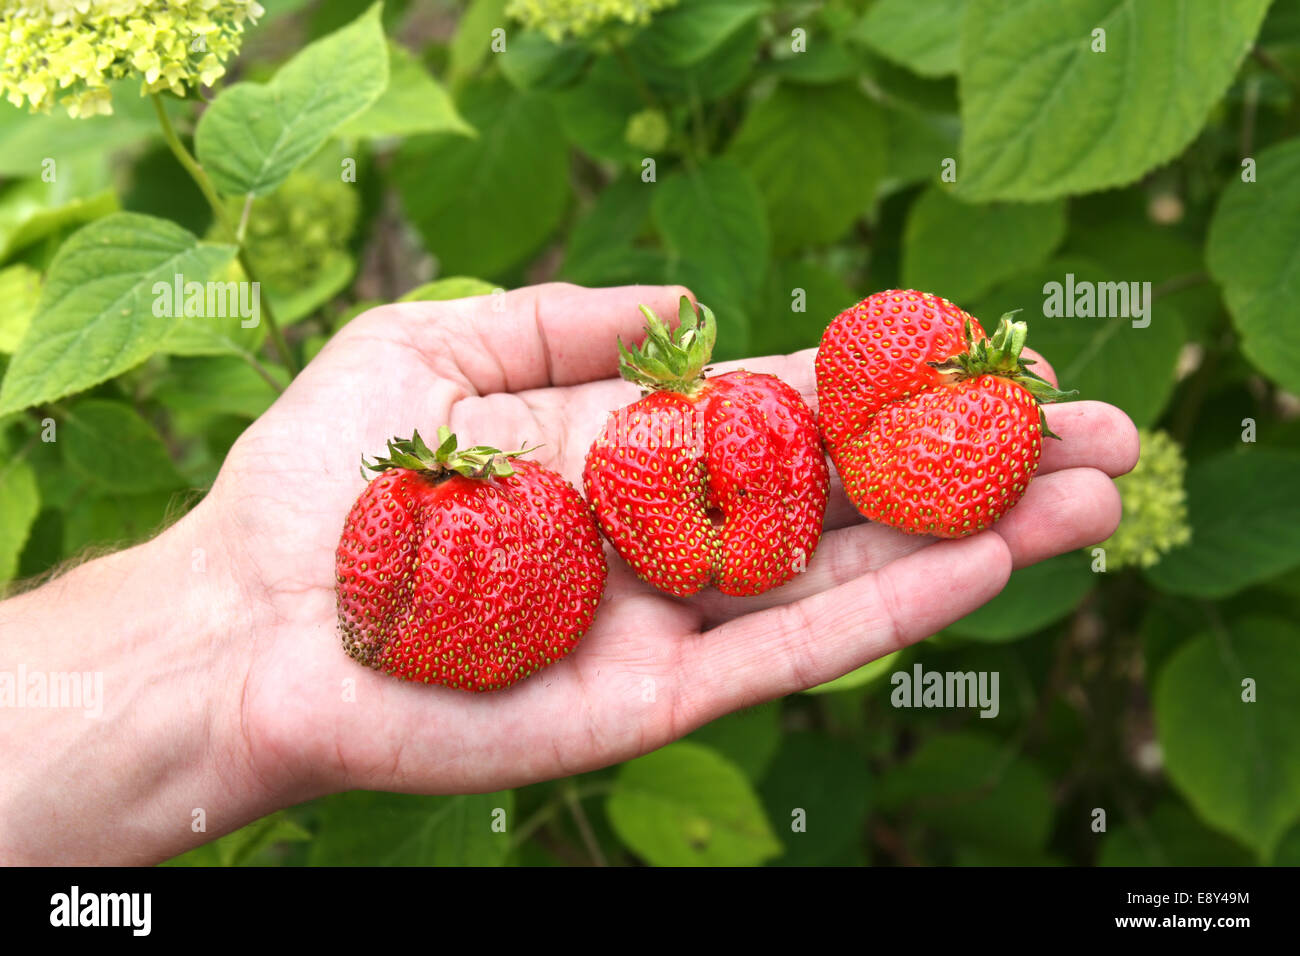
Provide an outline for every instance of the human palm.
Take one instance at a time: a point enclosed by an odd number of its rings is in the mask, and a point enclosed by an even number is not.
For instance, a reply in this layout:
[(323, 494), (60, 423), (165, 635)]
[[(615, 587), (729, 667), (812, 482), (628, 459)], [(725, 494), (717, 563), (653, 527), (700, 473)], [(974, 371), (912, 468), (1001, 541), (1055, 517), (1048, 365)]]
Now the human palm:
[[(240, 719), (257, 775), (277, 788), (300, 795), (350, 788), (452, 793), (493, 790), (594, 769), (654, 749), (725, 713), (821, 683), (935, 632), (998, 594), (1011, 569), (1106, 538), (1119, 520), (1119, 501), (1110, 477), (1131, 469), (1137, 457), (1137, 432), (1119, 409), (1086, 400), (1048, 409), (1051, 426), (1063, 441), (1048, 441), (1039, 472), (1020, 504), (993, 529), (954, 542), (914, 537), (863, 521), (834, 482), (822, 541), (804, 574), (757, 598), (729, 598), (711, 590), (683, 600), (644, 585), (608, 547), (610, 575), (593, 627), (570, 656), (513, 687), (486, 695), (409, 683), (360, 667), (345, 655), (336, 634), (333, 556), (345, 515), (364, 485), (359, 456), (381, 452), (386, 439), (449, 425), (463, 443), (510, 448), (540, 445), (531, 457), (579, 485), (584, 454), (610, 411), (636, 400), (637, 388), (616, 378), (616, 337), (635, 341), (640, 330), (639, 303), (672, 315), (681, 288), (653, 287), (589, 290), (567, 285), (545, 285), (477, 299), (391, 305), (372, 310), (346, 326), (234, 446), (203, 509), (218, 522), (252, 610)], [(815, 406), (812, 350), (734, 364), (779, 375)]]

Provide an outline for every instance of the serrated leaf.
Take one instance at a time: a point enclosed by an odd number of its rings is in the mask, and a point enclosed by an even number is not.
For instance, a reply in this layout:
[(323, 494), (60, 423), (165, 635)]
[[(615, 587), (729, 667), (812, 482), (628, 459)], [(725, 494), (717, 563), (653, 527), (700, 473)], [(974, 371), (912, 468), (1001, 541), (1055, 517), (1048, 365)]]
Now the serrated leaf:
[(729, 866), (756, 865), (782, 852), (757, 797), (741, 771), (733, 764), (701, 744), (678, 742), (622, 765), (606, 804), (607, 818), (622, 841), (647, 862), (662, 866), (718, 865)]
[(203, 114), (194, 135), (197, 158), (224, 195), (264, 194), (276, 188), (295, 168), (311, 156), (341, 125), (369, 108), (385, 90), (389, 80), (387, 46), (380, 23), (381, 4), (377, 3), (351, 24), (307, 46), (282, 67), (269, 84), (242, 82), (226, 88)]
[(1014, 640), (1034, 632), (1064, 617), (1079, 605), (1095, 585), (1098, 576), (1091, 571), (1088, 553), (1075, 551), (1049, 559), (1013, 572), (1004, 590), (989, 603), (949, 626), (946, 630), (953, 635), (980, 641), (997, 642)]
[[(1028, 323), (1028, 347), (1042, 354), (1054, 367), (1062, 390), (1079, 389), (1079, 398), (1109, 402), (1123, 409), (1139, 427), (1153, 424), (1173, 393), (1178, 356), (1186, 336), (1180, 315), (1165, 300), (1152, 300), (1147, 327), (1133, 327), (1134, 318), (1043, 314), (1050, 298), (1057, 292), (1063, 307), (1072, 280), (1076, 305), (1080, 300), (1085, 283), (1092, 283), (1094, 306), (1104, 290), (1107, 313), (1123, 311), (1123, 302), (1117, 294), (1112, 311), (1110, 291), (1098, 283), (1148, 281), (1145, 276), (1109, 270), (1081, 259), (1057, 259), (1007, 281), (976, 303), (960, 303), (990, 329), (1000, 315), (1016, 309), (1024, 310), (1016, 317)], [(1052, 406), (1046, 406), (1046, 416), (1050, 427)], [(1049, 282), (1060, 286), (1047, 292)]]
[[(320, 827), (308, 860), (314, 866), (495, 866), (503, 864), (509, 851), (514, 801), (512, 791), (478, 795), (420, 796), (354, 790), (319, 800)], [(493, 828), (500, 816), (504, 810), (506, 827), (502, 833)]]
[(842, 237), (856, 218), (867, 211), (886, 166), (886, 124), (881, 110), (852, 83), (825, 85), (782, 84), (769, 98), (753, 106), (729, 148), (728, 156), (751, 176), (764, 200), (776, 249), (781, 252), (811, 244), (827, 243)]
[(162, 219), (130, 213), (115, 213), (88, 225), (64, 242), (52, 263), (35, 317), (11, 362), (0, 390), (0, 414), (56, 399), (86, 388), (130, 369), (155, 352), (178, 321), (172, 314), (155, 315), (155, 284), (172, 282), (177, 273), (189, 280), (203, 281), (230, 262), (236, 252), (233, 246), (200, 243), (196, 236)]
[(1224, 597), (1300, 565), (1300, 501), (1294, 491), (1300, 484), (1300, 453), (1261, 449), (1249, 448), (1195, 464), (1188, 470), (1186, 483), (1188, 516), (1193, 535), (1189, 543), (1164, 555), (1158, 564), (1146, 570), (1145, 575), (1157, 588), (1171, 593), (1208, 598)]
[(755, 354), (785, 354), (817, 346), (830, 319), (856, 302), (858, 298), (839, 276), (813, 263), (782, 259), (774, 261), (765, 282), (751, 330), (750, 345)]
[(649, 221), (651, 204), (655, 184), (641, 182), (639, 177), (624, 177), (612, 183), (600, 192), (591, 208), (580, 218), (569, 232), (561, 275), (580, 284), (600, 284), (584, 282), (583, 276), (601, 276), (603, 262), (628, 252)]
[[(1271, 0), (1239, 0), (1233, 3), (1206, 3), (1199, 0), (1064, 0), (1046, 5), (1038, 0), (970, 0), (963, 26), (960, 60), (961, 101), (964, 135), (957, 188), (972, 199), (1040, 200), (1127, 184), (1181, 152), (1202, 127), (1212, 106), (1223, 96), (1253, 41)], [(1093, 52), (1093, 30), (1105, 30), (1105, 52)]]
[(1207, 264), (1223, 291), (1233, 322), (1241, 338), (1241, 350), (1257, 368), (1291, 392), (1300, 392), (1300, 323), (1279, 320), (1278, 310), (1300, 298), (1300, 263), (1293, 253), (1300, 241), (1300, 139), (1292, 139), (1261, 152), (1257, 157), (1256, 182), (1247, 183), (1236, 179), (1224, 190), (1212, 221), (1207, 242)]
[(361, 113), (339, 126), (335, 134), (342, 138), (363, 138), (367, 139), (428, 133), (446, 132), (472, 137), (476, 132), (459, 114), (452, 99), (442, 86), (407, 48), (390, 41), (388, 45), (389, 78), (387, 87), (375, 102)]
[(17, 574), (18, 561), (40, 508), (40, 496), (34, 472), (27, 461), (11, 459), (0, 463), (0, 585), (10, 580)]
[(596, 60), (580, 82), (569, 88), (550, 93), (550, 101), (554, 106), (563, 130), (568, 140), (590, 155), (622, 164), (639, 164), (645, 157), (644, 150), (635, 148), (626, 142), (626, 132), (630, 117), (646, 108), (640, 94), (624, 68), (613, 56), (605, 56)]
[(971, 302), (1005, 280), (1046, 260), (1063, 239), (1066, 230), (1065, 201), (1030, 204), (1018, 203), (969, 204), (954, 198), (948, 190), (932, 186), (914, 202), (909, 212), (903, 239), (902, 286), (939, 295), (958, 303)]
[(158, 433), (130, 406), (125, 403), (99, 399), (86, 399), (69, 408), (58, 432), (58, 441), (67, 464), (93, 485), (107, 491), (130, 493), (178, 487), (180, 479)]
[(879, 0), (866, 13), (849, 35), (851, 39), (864, 43), (881, 55), (906, 68), (925, 76), (942, 76), (957, 72), (961, 31), (967, 0), (932, 0), (920, 4), (912, 0)]
[[(1153, 694), (1155, 720), (1167, 772), (1203, 820), (1246, 843), (1266, 860), (1285, 831), (1300, 818), (1300, 740), (1293, 731), (1300, 725), (1300, 664), (1293, 621), (1248, 617), (1201, 636), (1179, 649), (1162, 669)], [(1255, 685), (1255, 701), (1243, 701), (1243, 682), (1249, 678)]]
[(568, 153), (549, 102), (537, 95), (518, 93), (501, 80), (490, 80), (466, 86), (460, 104), (466, 118), (480, 131), (476, 140), (442, 134), (408, 139), (398, 151), (394, 168), (398, 190), (407, 213), (446, 272), (493, 276), (503, 273), (537, 249), (559, 223), (569, 198)]

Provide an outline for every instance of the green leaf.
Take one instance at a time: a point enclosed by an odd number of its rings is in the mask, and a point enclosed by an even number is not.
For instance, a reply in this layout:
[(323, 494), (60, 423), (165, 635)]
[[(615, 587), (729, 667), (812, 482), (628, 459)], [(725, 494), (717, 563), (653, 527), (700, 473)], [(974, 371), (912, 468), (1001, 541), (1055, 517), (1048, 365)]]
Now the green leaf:
[(569, 197), (568, 154), (551, 106), (542, 96), (517, 93), (500, 79), (468, 85), (460, 102), (466, 118), (479, 130), (479, 138), (471, 140), (446, 134), (408, 139), (398, 151), (394, 165), (397, 186), (407, 213), (446, 272), (497, 276), (533, 253), (558, 225)]
[(655, 191), (655, 184), (642, 182), (639, 177), (629, 176), (613, 182), (600, 192), (591, 208), (580, 218), (569, 232), (561, 273), (566, 279), (582, 284), (600, 284), (600, 279), (608, 271), (607, 263), (624, 258), (649, 222), (651, 201)]
[(377, 3), (353, 23), (307, 46), (282, 67), (269, 84), (242, 82), (226, 88), (202, 115), (195, 134), (196, 157), (224, 195), (264, 194), (276, 188), (295, 168), (310, 157), (340, 126), (378, 101), (389, 81), (387, 46), (380, 23), (381, 4)]
[(137, 543), (151, 536), (168, 518), (173, 499), (173, 491), (153, 491), (140, 494), (80, 494), (64, 513), (63, 534), (64, 554), (75, 555), (88, 546), (103, 546), (122, 547)]
[(471, 0), (458, 22), (456, 32), (449, 45), (449, 73), (453, 83), (461, 81), (481, 65), (490, 51), (493, 30), (506, 27), (505, 7), (508, 0)]
[(815, 866), (834, 863), (846, 848), (862, 842), (871, 784), (865, 759), (852, 748), (821, 733), (803, 731), (786, 735), (761, 787), (762, 799), (768, 815), (774, 823), (786, 851), (779, 861), (782, 865)]
[[(1132, 317), (1045, 316), (1044, 311), (1049, 299), (1048, 283), (1057, 283), (1064, 302), (1068, 275), (1073, 276), (1076, 303), (1084, 283), (1093, 283), (1093, 293), (1100, 291), (1096, 283), (1121, 281), (1128, 283), (1146, 277), (1124, 272), (1111, 272), (1085, 260), (1057, 259), (1008, 281), (973, 305), (962, 304), (985, 324), (1010, 310), (1024, 310), (1017, 318), (1028, 322), (1028, 347), (1042, 354), (1053, 366), (1062, 389), (1079, 389), (1079, 398), (1104, 401), (1121, 407), (1139, 426), (1151, 426), (1164, 408), (1174, 388), (1177, 361), (1184, 339), (1183, 320), (1164, 300), (1152, 300), (1148, 327), (1134, 327)], [(1052, 415), (1050, 406), (1045, 410), (1050, 425)]]
[(758, 780), (763, 774), (781, 742), (780, 716), (782, 711), (779, 702), (773, 701), (723, 716), (693, 732), (686, 739), (710, 748), (739, 767), (750, 780)]
[(636, 149), (625, 141), (629, 118), (646, 108), (636, 87), (621, 64), (611, 55), (596, 60), (581, 82), (569, 88), (551, 94), (550, 98), (567, 139), (591, 156), (623, 164), (639, 164), (645, 158), (644, 150)]
[(1053, 804), (1049, 781), (1033, 763), (1009, 750), (1006, 744), (976, 733), (950, 733), (926, 739), (905, 764), (894, 769), (881, 780), (877, 804), (963, 842), (1008, 851), (1030, 851), (1042, 849), (1051, 831)]
[(1032, 204), (1010, 203), (968, 204), (955, 199), (948, 190), (931, 186), (910, 208), (903, 239), (902, 286), (938, 294), (958, 303), (971, 302), (1005, 280), (1046, 260), (1066, 234), (1065, 201)]
[(903, 651), (896, 651), (868, 663), (838, 678), (805, 690), (804, 693), (813, 694), (832, 693), (858, 689), (874, 682), (892, 671), (901, 663)]
[(555, 42), (540, 32), (530, 29), (510, 35), (505, 51), (497, 56), (503, 75), (520, 91), (554, 89), (566, 86), (582, 73), (591, 57), (584, 44), (574, 39)]
[(743, 27), (760, 17), (770, 6), (765, 0), (682, 0), (677, 5), (656, 14), (649, 25), (638, 34), (635, 45), (637, 53), (670, 68), (682, 68), (696, 64), (719, 49), (725, 41)]
[(220, 866), (225, 867), (274, 863), (267, 853), (278, 844), (309, 841), (313, 835), (283, 812), (279, 811), (166, 862), (163, 866)]
[(773, 834), (754, 791), (739, 768), (710, 749), (695, 743), (678, 742), (622, 765), (606, 805), (607, 815), (617, 835), (631, 850), (651, 864), (662, 866), (714, 865), (719, 866), (753, 866), (780, 853), (781, 846)]
[(78, 195), (79, 190), (67, 191), (63, 178), (51, 184), (34, 179), (22, 182), (5, 192), (0, 200), (0, 260), (9, 258), (16, 252), (64, 229), (90, 222), (118, 209), (117, 196), (110, 188)]
[(1061, 555), (1013, 572), (1004, 590), (992, 601), (946, 628), (953, 635), (983, 641), (997, 642), (1014, 640), (1034, 632), (1062, 618), (1074, 610), (1092, 589), (1098, 576), (1090, 570), (1090, 559), (1086, 552), (1077, 551)]
[(57, 436), (67, 464), (88, 481), (107, 491), (131, 493), (178, 487), (180, 479), (158, 433), (132, 407), (121, 402), (88, 398), (70, 408)]
[(751, 107), (727, 154), (752, 177), (764, 200), (778, 253), (807, 245), (831, 242), (841, 238), (857, 218), (868, 210), (886, 166), (886, 125), (881, 110), (852, 83), (816, 86), (795, 84), (780, 85), (770, 97)]
[[(478, 795), (418, 796), (353, 790), (319, 800), (320, 827), (309, 857), (311, 866), (499, 866), (506, 860), (513, 826), (514, 796), (512, 791)], [(503, 833), (494, 828), (500, 820), (506, 824)]]
[(755, 62), (759, 60), (763, 25), (756, 19), (740, 26), (703, 58), (685, 67), (667, 63), (662, 57), (661, 48), (649, 30), (642, 30), (628, 48), (628, 55), (636, 72), (641, 75), (654, 92), (671, 102), (712, 102), (738, 90), (751, 75)]
[(389, 76), (387, 88), (369, 108), (339, 126), (335, 135), (342, 138), (376, 138), (446, 132), (472, 137), (476, 133), (459, 114), (450, 96), (410, 51), (390, 41), (388, 45)]
[[(1038, 0), (970, 0), (963, 26), (960, 59), (961, 102), (964, 136), (957, 188), (973, 199), (1039, 200), (1128, 184), (1178, 154), (1191, 142), (1231, 82), (1262, 22), (1270, 0), (1241, 0), (1229, 5), (1193, 0), (1064, 0), (1046, 5)], [(1105, 29), (1106, 52), (1092, 52), (1094, 29)]]
[(37, 307), (41, 286), (40, 272), (20, 262), (0, 270), (0, 302), (4, 303), (4, 308), (0, 310), (0, 354), (11, 354), (16, 351), (29, 325)]
[(1257, 157), (1256, 182), (1246, 183), (1237, 178), (1223, 192), (1211, 224), (1207, 247), (1207, 260), (1211, 273), (1222, 288), (1245, 356), (1262, 372), (1292, 392), (1300, 391), (1300, 323), (1279, 320), (1277, 311), (1300, 298), (1300, 263), (1294, 254), (1300, 238), (1300, 137), (1263, 150)]
[[(769, 230), (757, 189), (742, 170), (725, 160), (710, 160), (694, 170), (677, 171), (659, 184), (652, 201), (652, 218), (671, 255), (678, 261), (687, 263), (699, 273), (709, 277), (723, 296), (745, 300), (758, 291), (765, 272), (770, 248)], [(693, 290), (703, 299), (708, 294), (702, 289)], [(720, 324), (725, 315), (715, 307)]]
[(1255, 862), (1249, 853), (1236, 843), (1208, 829), (1180, 804), (1165, 802), (1158, 805), (1146, 819), (1125, 822), (1113, 828), (1103, 839), (1098, 861), (1099, 866), (1250, 866)]
[(880, 0), (868, 10), (850, 34), (851, 39), (864, 43), (881, 55), (921, 75), (935, 77), (957, 72), (962, 22), (965, 15), (967, 0), (932, 0), (920, 4), (912, 0)]
[(1294, 491), (1300, 484), (1300, 453), (1251, 448), (1191, 465), (1186, 480), (1188, 514), (1193, 536), (1188, 544), (1166, 554), (1158, 564), (1146, 570), (1146, 577), (1159, 589), (1176, 594), (1209, 598), (1224, 597), (1300, 565), (1300, 501)]
[(204, 281), (234, 258), (234, 246), (203, 244), (194, 235), (162, 219), (131, 213), (115, 213), (84, 227), (63, 243), (51, 266), (35, 317), (11, 362), (0, 391), (0, 414), (60, 398), (125, 372), (152, 354), (178, 321), (172, 314), (155, 315), (155, 283), (170, 283), (178, 273), (187, 280)]
[[(120, 149), (160, 135), (157, 119), (150, 101), (139, 96), (140, 80), (136, 78), (111, 83), (114, 113), (110, 116), (71, 118), (60, 108), (47, 115), (31, 114), (0, 100), (0, 177), (39, 177), (47, 160), (55, 158), (57, 170), (70, 161), (78, 161), (85, 157), (105, 158)], [(168, 104), (168, 113), (175, 115), (189, 108), (189, 104), (172, 101)]]
[(498, 287), (486, 281), (471, 277), (455, 276), (438, 279), (421, 285), (404, 294), (397, 300), (402, 302), (417, 301), (445, 301), (493, 294)]
[(274, 315), (281, 326), (286, 327), (307, 317), (348, 287), (356, 267), (354, 259), (346, 251), (331, 249), (324, 252), (312, 282), (289, 288), (267, 285), (264, 290), (271, 303)]
[[(1249, 616), (1193, 640), (1176, 652), (1164, 667), (1153, 691), (1154, 715), (1168, 775), (1203, 820), (1247, 844), (1266, 860), (1285, 831), (1300, 818), (1300, 739), (1294, 732), (1300, 724), (1300, 667), (1294, 621)], [(1243, 681), (1249, 677), (1255, 684), (1256, 702), (1243, 701)]]
[[(277, 399), (278, 393), (243, 359), (234, 356), (188, 357), (171, 358), (167, 375), (152, 394), (152, 398), (173, 411), (234, 415), (251, 420), (262, 414)], [(287, 387), (290, 378), (284, 367), (263, 361), (263, 366), (282, 387)]]
[(888, 154), (886, 185), (893, 186), (932, 181), (941, 173), (943, 159), (957, 157), (960, 131), (960, 123), (955, 114), (931, 112), (903, 106), (886, 111)]
[(817, 346), (829, 321), (842, 310), (854, 304), (858, 299), (839, 276), (814, 263), (785, 259), (774, 261), (766, 279), (751, 331), (751, 348), (757, 355), (783, 354)]
[(27, 541), (28, 535), (40, 509), (40, 496), (34, 472), (27, 462), (18, 458), (0, 463), (0, 585), (10, 580), (17, 574), (19, 558)]

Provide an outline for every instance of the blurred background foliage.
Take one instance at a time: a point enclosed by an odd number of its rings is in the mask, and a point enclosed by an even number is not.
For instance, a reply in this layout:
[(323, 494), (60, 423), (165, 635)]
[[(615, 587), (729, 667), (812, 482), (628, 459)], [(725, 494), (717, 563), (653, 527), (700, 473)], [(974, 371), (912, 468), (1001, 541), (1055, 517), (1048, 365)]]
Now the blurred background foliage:
[[(232, 442), (335, 330), (368, 306), (401, 298), (452, 298), (558, 278), (589, 285), (684, 282), (718, 313), (720, 360), (814, 347), (831, 316), (873, 290), (910, 286), (948, 296), (986, 321), (1024, 308), (1033, 346), (1050, 357), (1064, 386), (1123, 407), (1145, 432), (1143, 465), (1121, 483), (1127, 516), (1105, 551), (1068, 554), (1015, 573), (1002, 596), (937, 636), (813, 691), (728, 716), (651, 755), (602, 771), (498, 794), (442, 798), (351, 792), (281, 812), (172, 861), (178, 864), (1300, 864), (1300, 323), (1300, 2), (1171, 0), (830, 0), (602, 0), (387, 0), (378, 22), (363, 1), (268, 0), (214, 92), (164, 100), (166, 114), (216, 181), (228, 219), (246, 224), (241, 261), (203, 194), (169, 150), (152, 107), (130, 79), (113, 84), (113, 116), (32, 115), (0, 103), (0, 369), (0, 582), (38, 576), (68, 558), (146, 538), (208, 487)], [(95, 252), (115, 237), (173, 245), (192, 271), (228, 279), (254, 267), (285, 335), (285, 351), (259, 330), (172, 328), (96, 374), (48, 346), (54, 330), (115, 327), (91, 287), (115, 265)], [(229, 132), (264, 82), (292, 96), (307, 76), (356, 98), (351, 114), (321, 117), (253, 181)], [(893, 707), (891, 673), (998, 671), (1000, 713)], [(1075, 281), (1151, 282), (1151, 322), (1042, 316), (1045, 283)], [(39, 441), (44, 419), (55, 419), (65, 440)], [(1242, 702), (1243, 679), (1256, 681), (1256, 702)], [(46, 157), (59, 163), (55, 182), (41, 178)]]

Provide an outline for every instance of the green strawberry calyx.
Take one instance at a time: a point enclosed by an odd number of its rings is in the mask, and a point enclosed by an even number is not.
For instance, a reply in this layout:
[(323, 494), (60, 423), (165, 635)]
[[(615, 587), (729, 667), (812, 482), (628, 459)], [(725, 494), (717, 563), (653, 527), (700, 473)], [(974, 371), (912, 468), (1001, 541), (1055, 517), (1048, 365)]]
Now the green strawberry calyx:
[(378, 457), (371, 463), (362, 458), (363, 469), (379, 472), (398, 468), (431, 473), (436, 476), (450, 477), (453, 473), (480, 479), (511, 476), (515, 473), (511, 460), (535, 450), (538, 446), (505, 452), (489, 446), (475, 446), (459, 450), (456, 436), (445, 425), (438, 428), (438, 448), (431, 450), (416, 430), (410, 439), (391, 439), (387, 441), (388, 457)]
[(648, 306), (640, 305), (640, 310), (647, 320), (647, 338), (641, 346), (629, 349), (619, 340), (620, 373), (624, 379), (638, 385), (645, 391), (666, 390), (690, 394), (698, 388), (711, 357), (716, 338), (717, 328), (714, 315), (708, 307), (701, 304), (698, 318), (688, 297), (682, 295), (679, 306), (679, 327), (672, 331)]
[[(1029, 391), (1040, 405), (1069, 399), (1079, 394), (1077, 390), (1061, 391), (1029, 368), (1035, 361), (1022, 356), (1028, 333), (1027, 323), (1013, 320), (1016, 310), (1002, 315), (992, 336), (979, 340), (975, 340), (971, 320), (966, 320), (965, 328), (966, 351), (943, 362), (929, 362), (950, 384), (987, 374), (996, 375), (1010, 379)], [(1043, 434), (1047, 437), (1059, 439), (1048, 427), (1045, 416), (1040, 408), (1040, 421)]]

